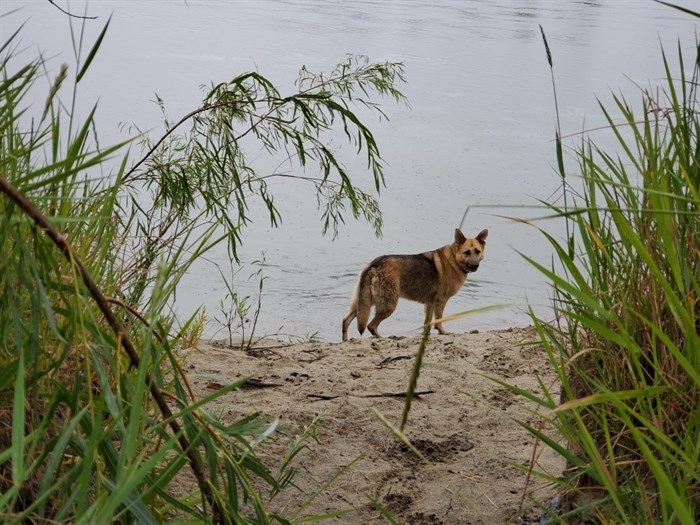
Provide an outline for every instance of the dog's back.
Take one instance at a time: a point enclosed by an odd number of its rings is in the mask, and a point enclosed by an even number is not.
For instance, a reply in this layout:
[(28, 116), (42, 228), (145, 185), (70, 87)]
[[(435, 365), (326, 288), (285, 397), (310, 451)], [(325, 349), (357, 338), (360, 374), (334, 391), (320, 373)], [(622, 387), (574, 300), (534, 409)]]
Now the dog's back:
[(384, 256), (389, 259), (386, 270), (379, 274), (384, 275), (396, 270), (398, 278), (399, 297), (425, 304), (425, 303), (433, 300), (437, 292), (440, 276), (434, 261), (434, 251), (413, 255), (402, 255)]

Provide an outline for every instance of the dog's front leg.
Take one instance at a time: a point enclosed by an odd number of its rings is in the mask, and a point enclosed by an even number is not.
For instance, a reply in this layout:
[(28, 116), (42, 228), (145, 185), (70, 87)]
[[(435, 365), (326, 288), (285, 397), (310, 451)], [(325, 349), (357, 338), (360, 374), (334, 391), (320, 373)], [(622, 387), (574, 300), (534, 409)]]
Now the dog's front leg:
[[(443, 315), (446, 304), (446, 302), (440, 301), (436, 301), (434, 310), (435, 314), (435, 319), (442, 319)], [(445, 335), (450, 334), (444, 328), (442, 323), (440, 322), (435, 324), (435, 327), (440, 335)]]
[[(434, 301), (425, 305), (425, 319), (424, 324), (427, 325), (432, 323), (433, 319), (438, 319), (442, 318), (443, 312), (445, 307), (445, 303), (437, 301)], [(449, 333), (443, 329), (442, 323), (435, 323), (435, 328), (441, 335), (445, 335)]]

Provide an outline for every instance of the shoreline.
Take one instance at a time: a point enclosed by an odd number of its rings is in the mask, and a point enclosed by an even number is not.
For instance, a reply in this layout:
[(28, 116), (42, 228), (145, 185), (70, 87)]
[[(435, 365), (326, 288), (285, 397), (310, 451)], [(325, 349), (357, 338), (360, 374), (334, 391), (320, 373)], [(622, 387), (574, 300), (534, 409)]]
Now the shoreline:
[[(344, 342), (337, 336), (327, 339), (321, 336), (316, 336), (316, 332), (311, 334), (301, 335), (280, 332), (262, 335), (254, 334), (253, 339), (255, 347), (261, 342), (268, 341), (277, 345), (320, 344), (340, 345)], [(422, 336), (422, 328), (414, 328), (398, 332), (392, 332), (388, 328), (379, 338), (373, 337), (367, 330), (362, 336), (357, 332), (354, 320), (350, 327), (348, 343), (361, 344), (369, 344), (373, 341), (380, 341), (384, 339), (399, 340), (420, 340)], [(448, 330), (447, 336), (456, 336), (460, 338), (486, 333), (521, 331), (532, 329), (531, 318), (529, 323), (516, 323), (493, 327), (489, 326), (481, 329), (477, 328), (462, 332)], [(220, 328), (210, 336), (203, 336), (197, 341), (197, 345), (228, 346), (228, 337), (224, 337), (224, 329)], [(233, 337), (233, 348), (239, 347), (242, 337)], [(431, 330), (430, 338), (442, 337), (435, 330)], [(449, 321), (455, 322), (448, 316), (444, 316)], [(340, 334), (340, 327), (338, 327), (337, 333)]]

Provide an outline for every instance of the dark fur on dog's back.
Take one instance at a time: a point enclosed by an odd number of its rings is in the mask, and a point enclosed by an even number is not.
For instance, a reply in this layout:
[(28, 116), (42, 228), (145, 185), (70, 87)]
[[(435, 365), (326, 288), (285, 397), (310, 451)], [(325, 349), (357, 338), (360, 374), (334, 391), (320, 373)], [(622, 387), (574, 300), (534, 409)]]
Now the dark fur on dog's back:
[[(349, 312), (343, 320), (343, 340), (347, 340), (347, 330), (351, 321), (357, 316), (358, 322), (358, 331), (362, 334), (367, 327), (373, 335), (378, 336), (377, 329), (379, 324), (392, 314), (400, 297), (426, 304), (426, 324), (433, 319), (433, 307), (436, 319), (441, 317), (447, 300), (461, 288), (469, 272), (476, 271), (482, 258), (488, 231), (484, 229), (475, 239), (467, 239), (458, 228), (455, 232), (455, 242), (432, 251), (413, 255), (386, 255), (375, 258), (361, 272), (355, 287)], [(374, 320), (368, 324), (372, 304), (376, 307)], [(442, 324), (438, 322), (434, 325), (440, 333), (445, 333)]]
[[(401, 259), (401, 262), (411, 262), (404, 266), (410, 266), (410, 274), (407, 278), (401, 279), (400, 285), (401, 291), (401, 297), (420, 302), (420, 298), (424, 296), (426, 292), (426, 284), (439, 282), (439, 273), (433, 259), (425, 254), (418, 254), (416, 255), (390, 255), (380, 256), (370, 263), (370, 268), (375, 267), (379, 267), (385, 264), (391, 264), (393, 259)], [(433, 296), (437, 291), (437, 283), (435, 289), (428, 292)]]

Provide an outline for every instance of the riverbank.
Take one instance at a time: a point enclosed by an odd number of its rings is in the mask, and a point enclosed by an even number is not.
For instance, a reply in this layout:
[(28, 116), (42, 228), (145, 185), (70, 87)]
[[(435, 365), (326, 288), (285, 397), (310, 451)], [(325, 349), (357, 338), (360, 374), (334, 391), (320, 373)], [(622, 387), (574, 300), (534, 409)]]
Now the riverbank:
[[(405, 432), (430, 463), (425, 463), (391, 434), (374, 411), (398, 427), (405, 399), (400, 395), (405, 392), (420, 338), (355, 339), (345, 343), (304, 342), (288, 344), (270, 340), (260, 342), (250, 351), (229, 348), (222, 341), (207, 342), (185, 352), (185, 368), (197, 395), (201, 398), (231, 381), (249, 376), (254, 379), (244, 388), (221, 397), (209, 408), (229, 423), (258, 410), (270, 418), (279, 417), (281, 426), (296, 435), (319, 414), (324, 414), (317, 429), (318, 443), (314, 442), (294, 460), (303, 472), (295, 479), (302, 492), (290, 488), (273, 501), (272, 508), (299, 505), (348, 463), (358, 460), (305, 509), (303, 516), (343, 509), (357, 509), (327, 523), (387, 523), (371, 500), (388, 509), (400, 524), (421, 525), (528, 523), (538, 521), (541, 511), (522, 511), (532, 505), (531, 494), (547, 499), (553, 490), (538, 478), (528, 478), (526, 470), (533, 457), (534, 440), (513, 418), (538, 426), (539, 418), (531, 406), (485, 376), (503, 380), (533, 392), (539, 392), (538, 377), (555, 392), (554, 375), (532, 327), (430, 337), (417, 390), (424, 393), (414, 401)], [(561, 460), (540, 444), (535, 451), (536, 468), (558, 477), (563, 467)], [(275, 464), (287, 448), (287, 439), (282, 436), (262, 446), (260, 455)]]

